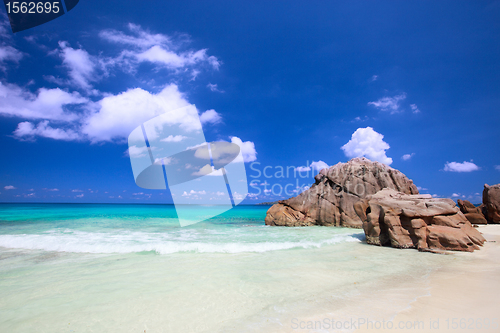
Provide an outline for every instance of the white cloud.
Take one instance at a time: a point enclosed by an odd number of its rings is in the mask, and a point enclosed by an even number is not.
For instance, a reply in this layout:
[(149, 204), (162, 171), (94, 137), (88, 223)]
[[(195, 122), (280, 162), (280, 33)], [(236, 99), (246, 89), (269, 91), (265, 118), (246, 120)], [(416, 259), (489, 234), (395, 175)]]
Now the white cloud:
[(302, 166), (296, 168), (297, 171), (302, 172), (307, 172), (312, 170), (316, 170), (319, 171), (325, 168), (329, 168), (329, 165), (325, 163), (326, 162), (319, 160), (321, 161), (313, 161), (308, 167)]
[[(207, 55), (207, 49), (203, 49), (194, 51), (179, 51), (180, 47), (188, 41), (175, 42), (170, 36), (160, 34), (153, 34), (142, 29), (139, 25), (129, 24), (128, 28), (131, 34), (127, 34), (116, 30), (105, 30), (100, 32), (99, 36), (105, 40), (116, 43), (126, 45), (127, 49), (123, 51), (117, 58), (108, 61), (111, 64), (117, 64), (131, 68), (135, 67), (142, 62), (150, 62), (167, 68), (172, 70), (176, 70), (197, 64), (205, 63), (211, 66), (213, 69), (218, 70), (221, 63), (216, 57)], [(193, 75), (194, 79), (197, 74)]]
[(139, 53), (127, 52), (126, 54), (134, 56), (139, 62), (147, 61), (158, 64), (164, 65), (168, 68), (175, 69), (184, 67), (198, 63), (207, 60), (206, 49), (199, 50), (195, 52), (192, 51), (180, 54), (164, 49), (160, 46), (156, 45), (143, 52)]
[(142, 29), (141, 26), (132, 23), (128, 23), (128, 28), (132, 33), (132, 35), (127, 35), (120, 31), (114, 30), (104, 30), (99, 33), (99, 36), (103, 39), (113, 42), (130, 46), (138, 46), (143, 48), (147, 48), (156, 45), (172, 45), (172, 41), (168, 36), (160, 34), (152, 34)]
[(500, 165), (496, 165), (495, 168), (496, 170), (500, 171)]
[(7, 38), (9, 37), (9, 31), (8, 33), (9, 27), (9, 21), (8, 17), (5, 13), (1, 12), (0, 13), (0, 37)]
[(410, 154), (404, 154), (401, 158), (406, 161), (411, 159), (415, 154), (416, 153), (412, 153)]
[(218, 114), (215, 110), (211, 109), (204, 112), (200, 115), (200, 120), (202, 123), (203, 124), (212, 123), (210, 124), (215, 124), (220, 123), (222, 119), (219, 113)]
[(11, 185), (4, 186), (4, 189), (7, 190), (12, 190), (17, 189), (17, 188)]
[(165, 142), (180, 142), (188, 137), (180, 135), (178, 135), (172, 136), (174, 135), (169, 135), (169, 136), (165, 138), (160, 140), (160, 141)]
[(212, 92), (217, 92), (224, 93), (224, 91), (219, 89), (218, 90), (218, 86), (219, 85), (215, 84), (208, 83), (207, 86)]
[(327, 164), (323, 161), (319, 160), (320, 161), (313, 161), (310, 165), (310, 167), (319, 171), (325, 168), (329, 168), (329, 165)]
[(418, 108), (416, 104), (411, 104), (410, 107), (412, 109), (413, 113), (419, 113), (421, 112)]
[(63, 65), (68, 69), (71, 82), (81, 89), (88, 90), (92, 88), (88, 81), (94, 81), (96, 76), (95, 71), (96, 61), (90, 56), (88, 52), (82, 49), (72, 49), (67, 42), (61, 41), (60, 40), (59, 45), (61, 49), (60, 55), (63, 60)]
[(372, 105), (378, 109), (382, 111), (387, 111), (391, 113), (391, 114), (399, 112), (400, 102), (406, 98), (406, 93), (402, 93), (402, 94), (394, 96), (395, 97), (384, 97), (374, 102), (369, 102), (368, 105)]
[(422, 188), (424, 187), (417, 186), (417, 188), (420, 192), (422, 190), (426, 191), (429, 189), (425, 188)]
[(192, 175), (197, 176), (219, 176), (223, 177), (222, 168), (217, 170), (212, 166), (211, 166), (208, 164), (207, 164), (197, 171), (193, 172)]
[(43, 188), (43, 190), (51, 192), (56, 192), (60, 190), (56, 188), (48, 189), (50, 188), (48, 188)]
[(461, 195), (457, 193), (453, 193), (452, 196), (453, 197), (460, 197)]
[[(83, 97), (77, 92), (68, 92), (58, 88), (52, 89), (41, 88), (35, 93), (16, 85), (0, 82), (0, 115), (18, 117), (27, 120), (43, 120), (39, 122), (27, 121), (20, 122), (13, 135), (22, 140), (32, 139), (38, 136), (62, 140), (88, 140), (92, 142), (115, 141), (123, 142), (132, 130), (143, 122), (162, 114), (168, 113), (170, 124), (176, 124), (187, 131), (200, 130), (200, 121), (204, 124), (216, 124), (221, 122), (222, 118), (215, 110), (208, 110), (200, 114), (179, 109), (190, 104), (175, 84), (166, 85), (160, 92), (154, 93), (139, 88), (131, 89), (115, 94), (105, 94), (101, 100), (95, 101)], [(91, 87), (91, 83), (108, 74), (108, 70), (116, 66), (132, 74), (141, 62), (158, 64), (180, 74), (184, 73), (195, 78), (199, 73), (203, 65), (217, 70), (222, 63), (215, 57), (207, 55), (207, 49), (193, 50), (186, 49), (190, 42), (186, 35), (178, 35), (174, 38), (163, 34), (154, 34), (130, 23), (127, 32), (112, 30), (103, 30), (99, 35), (103, 40), (121, 45), (124, 49), (115, 57), (106, 57), (101, 54), (93, 56), (81, 47), (74, 48), (64, 41), (59, 41), (59, 48), (51, 53), (61, 57), (63, 66), (68, 70), (68, 79), (45, 76), (47, 80), (61, 84), (71, 84), (78, 89), (95, 97), (102, 94)], [(0, 21), (0, 37), (6, 37), (8, 22), (6, 18)], [(176, 143), (182, 137), (177, 135), (165, 139)], [(69, 123), (61, 126), (61, 122)]]
[(49, 138), (57, 140), (69, 141), (80, 140), (81, 138), (79, 134), (72, 129), (68, 129), (54, 128), (48, 125), (49, 121), (45, 121), (39, 122), (36, 128), (33, 123), (29, 122), (23, 122), (19, 123), (17, 129), (13, 132), (14, 136), (20, 139), (26, 139), (30, 140), (37, 136), (42, 137)]
[(81, 190), (77, 189), (73, 189), (72, 192), (84, 192)]
[(6, 61), (12, 61), (17, 63), (23, 57), (23, 53), (19, 51), (10, 45), (11, 41), (11, 36), (9, 32), (10, 28), (9, 27), (9, 22), (8, 18), (4, 13), (0, 13), (0, 70), (5, 70), (3, 63)]
[(122, 140), (127, 137), (132, 130), (144, 122), (161, 114), (168, 114), (168, 120), (170, 124), (179, 124), (181, 128), (189, 131), (199, 129), (198, 115), (192, 113), (190, 108), (181, 108), (190, 104), (179, 91), (177, 85), (170, 84), (157, 94), (153, 94), (140, 88), (130, 89), (122, 93), (105, 97), (97, 103), (100, 107), (100, 109), (90, 114), (87, 118), (83, 120), (82, 133), (88, 136), (90, 140), (94, 142), (103, 141), (111, 141), (115, 139)]
[(64, 108), (67, 106), (88, 103), (88, 99), (84, 98), (77, 92), (69, 93), (58, 88), (54, 89), (40, 88), (36, 95), (13, 84), (4, 84), (0, 82), (0, 114), (19, 117), (27, 119), (42, 119), (64, 121), (72, 121), (79, 117), (74, 113), (69, 112)]
[(370, 119), (366, 116), (365, 116), (362, 118), (359, 116), (355, 117), (351, 122), (352, 123), (359, 122), (363, 122), (368, 120)]
[(198, 195), (204, 195), (206, 194), (206, 190), (198, 191), (191, 190), (189, 193), (185, 191), (183, 192), (182, 196), (194, 196), (196, 197)]
[(250, 162), (254, 161), (258, 158), (256, 157), (257, 153), (255, 149), (255, 145), (253, 142), (249, 141), (244, 142), (239, 138), (235, 136), (234, 136), (232, 137), (231, 138), (231, 142), (236, 144), (240, 147), (244, 162)]
[(469, 162), (465, 161), (461, 163), (457, 162), (447, 162), (445, 165), (444, 171), (457, 172), (470, 172), (479, 170), (479, 167), (471, 161), (472, 162)]
[(389, 144), (383, 141), (383, 135), (375, 131), (370, 126), (365, 128), (359, 128), (353, 133), (350, 141), (341, 148), (346, 156), (350, 158), (360, 157), (364, 156), (371, 160), (376, 161), (389, 165), (392, 163), (392, 158), (386, 157), (386, 150), (390, 148)]
[[(140, 88), (130, 89), (116, 95), (109, 95), (94, 103), (80, 96), (77, 92), (69, 93), (59, 89), (40, 89), (37, 96), (14, 85), (3, 85), (0, 81), (0, 114), (30, 119), (42, 119), (71, 122), (73, 129), (65, 128), (52, 128), (46, 120), (37, 125), (29, 122), (21, 122), (14, 133), (16, 137), (24, 139), (39, 136), (62, 140), (82, 140), (87, 139), (93, 142), (124, 140), (134, 128), (157, 115), (168, 114), (168, 120), (170, 124), (177, 124), (187, 131), (199, 130), (200, 122), (215, 124), (220, 123), (222, 118), (215, 110), (207, 110), (200, 115), (198, 120), (198, 111), (194, 112), (192, 108), (182, 108), (190, 104), (175, 84), (170, 84), (158, 93), (154, 94)], [(88, 112), (72, 113), (65, 111), (66, 106), (72, 106), (83, 103), (83, 107)], [(177, 140), (182, 136), (174, 136), (171, 140)]]
[(84, 196), (84, 194), (82, 193), (80, 194), (75, 196), (75, 198), (83, 198)]
[[(148, 151), (148, 146), (138, 147), (134, 145), (132, 146), (130, 146), (125, 152), (126, 154), (124, 155), (127, 155), (133, 158), (138, 158), (146, 156), (146, 155)], [(151, 147), (151, 149), (154, 149), (156, 147)]]
[(371, 79), (372, 82), (377, 80), (378, 76), (379, 75), (373, 75)]
[(23, 56), (23, 54), (19, 51), (13, 47), (8, 45), (4, 45), (0, 44), (0, 69), (4, 69), (3, 64), (4, 62), (9, 60), (17, 63)]

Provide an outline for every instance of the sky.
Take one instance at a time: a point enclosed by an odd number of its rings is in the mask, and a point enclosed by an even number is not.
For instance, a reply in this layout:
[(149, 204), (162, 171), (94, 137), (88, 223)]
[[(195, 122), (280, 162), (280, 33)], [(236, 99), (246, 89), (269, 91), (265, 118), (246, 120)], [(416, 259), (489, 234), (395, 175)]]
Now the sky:
[(480, 203), (484, 184), (500, 184), (500, 19), (500, 1), (316, 1), (157, 1), (139, 2), (81, 0), (70, 12), (48, 23), (13, 34), (3, 7), (0, 11), (0, 138), (2, 162), (0, 166), (0, 202), (163, 203), (172, 203), (169, 190), (148, 190), (136, 186), (128, 152), (127, 137), (136, 127), (162, 113), (193, 104), (199, 115), (206, 140), (234, 142), (241, 146), (249, 185), (249, 194), (243, 202), (249, 204), (288, 198), (309, 187), (319, 169), (362, 156), (384, 163), (403, 172), (419, 187), (421, 193)]

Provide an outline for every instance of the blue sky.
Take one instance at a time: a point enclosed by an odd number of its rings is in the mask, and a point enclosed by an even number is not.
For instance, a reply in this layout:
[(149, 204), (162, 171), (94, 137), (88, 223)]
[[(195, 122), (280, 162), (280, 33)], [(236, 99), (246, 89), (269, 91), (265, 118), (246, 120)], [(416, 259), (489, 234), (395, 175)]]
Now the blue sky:
[[(293, 195), (313, 182), (314, 168), (348, 161), (351, 157), (363, 155), (387, 164), (405, 173), (425, 193), (480, 202), (483, 184), (500, 183), (500, 130), (500, 1), (426, 1), (344, 2), (254, 1), (250, 2), (200, 1), (97, 2), (82, 0), (72, 11), (51, 22), (16, 34), (12, 34), (3, 8), (0, 20), (0, 140), (2, 149), (0, 169), (0, 202), (117, 202), (160, 203), (172, 201), (168, 191), (140, 189), (135, 183), (127, 151), (126, 139), (131, 130), (156, 115), (160, 104), (168, 109), (194, 103), (200, 115), (207, 141), (241, 140), (249, 182), (253, 181), (247, 203), (275, 200)], [(314, 161), (313, 170), (296, 177), (280, 178), (279, 167), (295, 166), (305, 170)], [(266, 166), (268, 178), (261, 174)]]

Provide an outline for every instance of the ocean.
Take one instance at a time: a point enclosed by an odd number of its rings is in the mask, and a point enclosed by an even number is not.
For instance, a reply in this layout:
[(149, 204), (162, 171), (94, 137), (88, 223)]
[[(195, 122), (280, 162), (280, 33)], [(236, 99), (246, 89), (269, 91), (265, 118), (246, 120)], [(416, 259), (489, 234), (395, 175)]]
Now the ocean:
[[(282, 228), (265, 226), (264, 220), (268, 206), (240, 206), (200, 223), (180, 228), (173, 205), (55, 204), (0, 204), (0, 327), (3, 332), (311, 332), (316, 330), (303, 329), (306, 318), (319, 316), (327, 322), (332, 319), (372, 318), (382, 312), (391, 316), (406, 308), (418, 297), (428, 295), (429, 289), (427, 278), (431, 272), (444, 266), (451, 260), (446, 256), (366, 245), (363, 230), (331, 227)], [(377, 310), (377, 300), (381, 297), (393, 297), (392, 307)], [(332, 330), (324, 326), (317, 332), (352, 331), (351, 326)]]

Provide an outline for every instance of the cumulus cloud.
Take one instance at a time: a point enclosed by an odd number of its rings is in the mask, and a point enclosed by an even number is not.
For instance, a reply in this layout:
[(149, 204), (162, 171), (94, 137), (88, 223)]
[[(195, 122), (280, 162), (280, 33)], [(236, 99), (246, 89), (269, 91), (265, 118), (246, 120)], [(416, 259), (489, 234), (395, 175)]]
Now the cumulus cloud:
[(28, 119), (42, 119), (62, 121), (70, 121), (78, 119), (78, 115), (68, 110), (68, 107), (89, 103), (88, 99), (84, 98), (77, 92), (69, 93), (58, 88), (52, 89), (40, 88), (36, 95), (30, 92), (13, 84), (4, 84), (0, 82), (0, 114)]
[(17, 129), (13, 133), (15, 137), (22, 139), (26, 139), (33, 140), (36, 136), (54, 139), (57, 140), (69, 141), (80, 140), (81, 138), (79, 134), (72, 129), (68, 129), (54, 128), (48, 125), (50, 121), (45, 121), (39, 122), (36, 126), (32, 123), (27, 121), (19, 123)]
[(410, 154), (404, 154), (401, 158), (406, 161), (411, 159), (415, 154), (416, 153), (412, 153)]
[[(92, 55), (81, 46), (73, 47), (66, 41), (60, 41), (57, 49), (49, 53), (61, 57), (63, 67), (67, 70), (67, 78), (57, 78), (53, 76), (44, 76), (47, 80), (63, 85), (70, 85), (78, 91), (69, 92), (58, 88), (54, 89), (41, 88), (34, 92), (14, 84), (0, 82), (0, 115), (21, 118), (28, 121), (20, 121), (12, 136), (21, 140), (32, 140), (38, 137), (69, 141), (114, 142), (123, 142), (134, 128), (148, 120), (166, 113), (169, 123), (178, 125), (187, 132), (201, 130), (200, 124), (216, 124), (222, 121), (221, 115), (213, 109), (201, 113), (195, 108), (182, 108), (191, 104), (175, 84), (165, 85), (160, 91), (152, 92), (140, 88), (130, 89), (115, 93), (102, 93), (92, 88), (92, 84), (108, 74), (113, 69), (121, 69), (130, 74), (134, 72), (141, 63), (147, 62), (155, 65), (155, 71), (164, 67), (177, 74), (188, 75), (194, 79), (205, 66), (217, 71), (222, 63), (216, 57), (208, 55), (207, 49), (186, 49), (190, 43), (189, 37), (185, 35), (170, 36), (162, 34), (154, 34), (134, 24), (129, 24), (125, 32), (114, 30), (103, 30), (99, 34), (102, 40), (122, 46), (117, 55), (109, 57), (102, 55)], [(252, 161), (257, 158), (253, 142), (243, 142), (237, 137), (231, 139), (241, 143), (245, 161)], [(181, 142), (186, 137), (178, 135), (172, 135), (162, 140), (169, 142)], [(0, 20), (0, 38), (6, 33), (7, 21)], [(13, 52), (0, 54), (0, 63), (5, 59), (11, 59)], [(208, 84), (208, 88), (218, 90), (217, 85)], [(84, 98), (79, 92), (89, 94)], [(140, 154), (145, 152), (131, 152)]]
[(234, 136), (232, 137), (231, 138), (231, 142), (236, 144), (240, 147), (244, 162), (251, 162), (256, 160), (257, 159), (256, 155), (257, 155), (254, 142), (248, 141), (243, 142), (240, 138)]
[(327, 164), (323, 161), (319, 160), (320, 161), (313, 161), (310, 166), (312, 166), (310, 167), (319, 171), (325, 168), (329, 168), (329, 165)]
[[(58, 140), (89, 140), (93, 142), (112, 141), (122, 141), (129, 135), (132, 130), (142, 123), (159, 115), (168, 114), (167, 120), (171, 124), (176, 124), (187, 131), (200, 130), (200, 122), (215, 124), (221, 122), (221, 115), (214, 110), (207, 110), (200, 115), (198, 120), (198, 112), (193, 108), (184, 108), (190, 104), (175, 84), (168, 85), (157, 94), (151, 93), (140, 88), (130, 89), (116, 95), (109, 95), (94, 103), (76, 93), (71, 94), (59, 89), (40, 89), (37, 96), (12, 85), (4, 85), (0, 84), (0, 102), (6, 102), (0, 105), (0, 113), (8, 115), (31, 119), (48, 119), (37, 124), (30, 122), (21, 122), (14, 132), (14, 136), (22, 139), (33, 138), (37, 136), (50, 138)], [(87, 103), (82, 106), (88, 112), (73, 113), (66, 111), (66, 105), (74, 106), (78, 103)], [(69, 122), (71, 129), (67, 126), (57, 128), (49, 125), (48, 120)], [(177, 135), (163, 139), (177, 142), (185, 137)]]
[(297, 171), (301, 172), (305, 172), (313, 170), (319, 171), (325, 168), (329, 168), (329, 165), (327, 164), (323, 161), (319, 160), (320, 161), (314, 161), (309, 165), (311, 166), (301, 166), (296, 168)]
[(205, 195), (206, 193), (206, 191), (204, 190), (199, 191), (191, 190), (190, 192), (184, 191), (182, 195), (182, 196), (186, 197), (191, 196), (195, 196), (195, 197), (199, 195)]
[(4, 189), (7, 190), (12, 190), (17, 189), (17, 188), (11, 185), (4, 186)]
[(465, 161), (461, 163), (457, 162), (448, 162), (445, 164), (444, 171), (455, 172), (470, 172), (479, 170), (479, 167), (475, 164), (474, 164), (471, 159), (471, 162), (469, 162)]
[(386, 157), (386, 150), (390, 148), (389, 144), (383, 141), (384, 136), (381, 134), (375, 131), (370, 126), (365, 128), (359, 128), (353, 133), (350, 141), (343, 146), (341, 148), (346, 156), (350, 158), (361, 157), (366, 157), (371, 160), (380, 162), (389, 165), (392, 163), (392, 158)]
[(400, 102), (404, 100), (406, 97), (406, 93), (402, 93), (402, 94), (394, 96), (395, 97), (384, 97), (374, 102), (369, 102), (368, 105), (372, 105), (376, 108), (382, 111), (389, 112), (392, 114), (397, 113), (400, 111)]
[(377, 80), (378, 79), (378, 75), (373, 75), (371, 79), (372, 82)]
[(220, 123), (222, 119), (219, 113), (218, 114), (215, 110), (211, 109), (204, 112), (200, 115), (200, 122), (201, 120), (202, 124), (206, 124), (210, 123), (211, 124), (215, 124)]
[(103, 141), (113, 141), (113, 139), (122, 140), (127, 137), (133, 129), (144, 122), (161, 114), (169, 114), (168, 121), (172, 124), (177, 124), (182, 128), (186, 130), (196, 130), (200, 129), (197, 115), (190, 112), (191, 108), (181, 108), (189, 105), (183, 94), (179, 92), (177, 85), (171, 84), (158, 93), (154, 94), (140, 88), (131, 89), (117, 95), (112, 95), (105, 97), (97, 103), (101, 107), (83, 120), (82, 133), (88, 136), (90, 140), (94, 142)]
[(496, 165), (495, 168), (496, 170), (500, 171), (500, 165)]
[(180, 142), (188, 137), (180, 135), (178, 135), (172, 136), (174, 135), (169, 135), (169, 136), (165, 138), (160, 140), (160, 141), (165, 142)]

